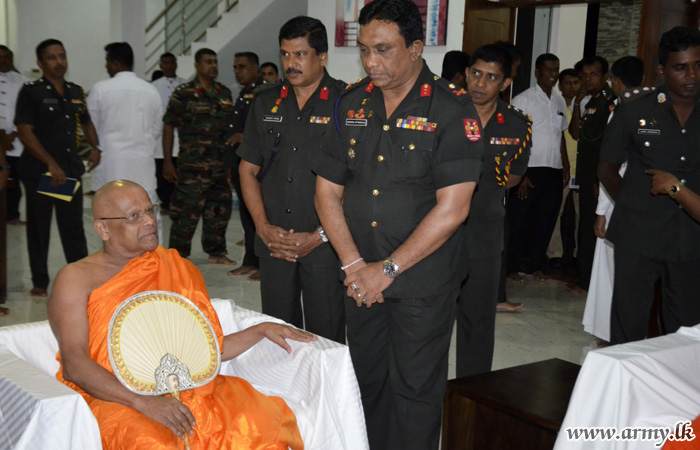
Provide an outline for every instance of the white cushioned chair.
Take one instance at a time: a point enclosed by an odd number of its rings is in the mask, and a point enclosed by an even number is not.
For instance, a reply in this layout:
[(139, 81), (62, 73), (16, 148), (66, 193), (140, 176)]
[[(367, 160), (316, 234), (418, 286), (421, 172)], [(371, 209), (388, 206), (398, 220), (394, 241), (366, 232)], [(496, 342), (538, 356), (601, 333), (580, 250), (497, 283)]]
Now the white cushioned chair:
[[(296, 415), (306, 450), (367, 450), (368, 446), (359, 390), (347, 347), (319, 337), (318, 341), (310, 343), (290, 342), (293, 349), (291, 356), (275, 344), (264, 340), (234, 360), (222, 363), (221, 374), (237, 376), (245, 379), (263, 393), (282, 397)], [(0, 449), (41, 449), (92, 450), (101, 448), (97, 423), (87, 405), (79, 395), (54, 378), (59, 366), (55, 358), (58, 346), (47, 321), (0, 327)], [(253, 311), (237, 307), (232, 300), (212, 299), (224, 332), (228, 334), (264, 321), (280, 321)]]

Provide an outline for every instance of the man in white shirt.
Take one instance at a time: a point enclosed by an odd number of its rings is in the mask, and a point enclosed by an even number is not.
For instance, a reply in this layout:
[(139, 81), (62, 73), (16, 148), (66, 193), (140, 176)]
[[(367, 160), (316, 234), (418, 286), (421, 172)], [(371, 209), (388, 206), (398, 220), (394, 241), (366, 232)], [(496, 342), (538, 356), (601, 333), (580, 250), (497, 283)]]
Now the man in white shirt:
[[(165, 53), (160, 56), (159, 66), (164, 76), (152, 82), (152, 84), (158, 91), (162, 102), (163, 112), (167, 109), (168, 102), (173, 92), (177, 86), (186, 82), (186, 79), (176, 76), (177, 66), (177, 58), (171, 53)], [(156, 191), (159, 199), (162, 213), (166, 215), (170, 204), (170, 199), (174, 188), (174, 184), (169, 182), (163, 178), (162, 174), (163, 170), (163, 153), (161, 141), (162, 129), (162, 121), (161, 121), (155, 149), (155, 156), (157, 187)], [(179, 143), (177, 131), (175, 128), (174, 133), (173, 156), (172, 154), (173, 163), (177, 166), (177, 158), (179, 151)]]
[[(157, 89), (144, 80), (138, 78), (132, 70), (133, 64), (133, 51), (127, 42), (108, 44), (105, 48), (106, 54), (106, 68), (111, 78), (99, 82), (94, 85), (87, 99), (88, 110), (93, 120), (101, 145), (101, 163), (95, 170), (92, 187), (96, 191), (105, 184), (116, 179), (124, 179), (140, 184), (146, 191), (153, 204), (157, 204), (154, 150), (162, 124), (163, 106)], [(162, 236), (160, 215), (158, 220), (159, 236)]]
[(6, 214), (7, 224), (14, 225), (25, 225), (25, 222), (20, 220), (19, 205), (21, 197), (21, 192), (17, 169), (19, 158), (24, 148), (17, 135), (17, 130), (14, 124), (15, 107), (18, 94), (21, 86), (30, 79), (13, 70), (13, 52), (6, 46), (0, 44), (0, 131), (5, 132), (0, 146), (5, 152), (10, 169), (9, 177), (15, 182), (9, 185), (7, 191), (7, 203)]
[[(521, 267), (520, 260), (524, 242), (528, 243), (529, 250), (524, 271), (533, 275), (536, 279), (545, 280), (543, 271), (546, 261), (546, 252), (557, 218), (562, 198), (563, 187), (567, 185), (569, 178), (569, 164), (564, 133), (568, 126), (566, 103), (562, 96), (552, 89), (558, 81), (559, 69), (559, 60), (554, 54), (542, 54), (536, 59), (535, 68), (536, 85), (528, 89), (513, 99), (512, 105), (530, 114), (533, 122), (531, 154), (527, 170), (519, 185), (510, 190), (508, 202), (508, 217), (510, 233), (506, 257), (508, 278), (515, 282), (522, 282), (519, 272)], [(534, 236), (530, 239), (525, 238), (531, 221), (533, 222)]]

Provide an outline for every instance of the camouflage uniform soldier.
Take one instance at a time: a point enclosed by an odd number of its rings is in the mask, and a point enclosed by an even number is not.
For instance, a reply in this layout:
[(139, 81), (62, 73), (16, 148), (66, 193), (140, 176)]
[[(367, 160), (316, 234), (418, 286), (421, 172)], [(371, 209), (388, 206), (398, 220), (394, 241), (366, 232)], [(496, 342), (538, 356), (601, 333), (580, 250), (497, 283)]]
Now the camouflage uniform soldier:
[[(230, 133), (230, 124), (232, 120), (233, 104), (230, 90), (214, 80), (218, 74), (216, 53), (209, 49), (200, 49), (195, 56), (195, 67), (198, 74), (193, 81), (180, 85), (172, 95), (164, 118), (163, 141), (164, 163), (163, 175), (166, 180), (177, 183), (169, 206), (172, 223), (169, 246), (178, 250), (181, 256), (186, 257), (190, 255), (192, 238), (201, 214), (203, 218), (202, 247), (209, 255), (209, 263), (235, 265), (227, 256), (225, 235), (231, 212), (231, 191), (227, 182), (224, 164), (225, 140)], [(178, 128), (180, 147), (177, 172), (172, 161), (173, 128)]]

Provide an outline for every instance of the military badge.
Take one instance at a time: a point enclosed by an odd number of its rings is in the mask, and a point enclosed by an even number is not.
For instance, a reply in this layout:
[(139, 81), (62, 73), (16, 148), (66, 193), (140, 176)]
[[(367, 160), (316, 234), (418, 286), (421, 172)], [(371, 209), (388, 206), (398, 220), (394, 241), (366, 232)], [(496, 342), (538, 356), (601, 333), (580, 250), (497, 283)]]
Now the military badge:
[(481, 135), (477, 119), (463, 119), (465, 130), (466, 137), (472, 142), (478, 141), (481, 137)]
[(429, 97), (431, 94), (431, 86), (428, 84), (426, 83), (421, 86), (420, 96), (423, 97)]
[(354, 159), (355, 155), (355, 153), (354, 149), (351, 148), (348, 152), (348, 156), (350, 159)]
[(283, 99), (287, 97), (288, 95), (288, 88), (285, 84), (285, 86), (282, 86), (280, 94), (280, 98)]
[(662, 92), (658, 94), (657, 98), (658, 102), (662, 104), (666, 102), (667, 101), (667, 97), (666, 97), (665, 93)]
[(413, 116), (409, 116), (405, 119), (401, 118), (397, 119), (396, 127), (399, 128), (410, 129), (420, 131), (434, 132), (437, 126), (437, 123), (429, 123), (427, 118)]
[(329, 90), (325, 85), (321, 90), (319, 97), (320, 99), (324, 100), (328, 100), (329, 96)]
[(644, 119), (640, 119), (639, 124), (640, 126), (644, 127), (646, 124), (646, 120)]
[(364, 119), (365, 117), (365, 110), (362, 108), (355, 113), (355, 118), (360, 119)]
[(502, 113), (497, 113), (497, 123), (500, 124), (504, 124), (505, 122), (504, 117)]
[(353, 118), (355, 115), (355, 114), (354, 110), (349, 110), (347, 114), (348, 119), (349, 118)]
[(330, 117), (314, 116), (310, 116), (310, 123), (319, 124), (328, 124), (330, 120)]
[(371, 93), (374, 87), (373, 81), (372, 83), (371, 81), (365, 89), (366, 92)]

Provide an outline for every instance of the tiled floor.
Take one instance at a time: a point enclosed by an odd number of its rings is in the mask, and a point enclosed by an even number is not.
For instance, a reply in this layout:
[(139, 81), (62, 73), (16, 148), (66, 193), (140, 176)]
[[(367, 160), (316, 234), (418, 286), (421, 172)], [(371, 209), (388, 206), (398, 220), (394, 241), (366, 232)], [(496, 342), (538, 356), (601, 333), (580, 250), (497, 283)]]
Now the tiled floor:
[[(526, 306), (519, 313), (499, 313), (497, 317), (495, 358), (493, 368), (498, 369), (557, 357), (580, 364), (587, 351), (595, 347), (596, 339), (584, 332), (581, 322), (586, 298), (569, 293), (562, 282), (554, 281), (540, 282), (527, 278), (523, 286), (508, 286), (509, 299), (524, 302)], [(12, 311), (9, 315), (0, 318), (0, 326), (46, 319), (46, 299), (36, 299), (29, 296), (31, 284), (26, 245), (26, 235), (24, 227), (8, 226), (7, 232), (8, 250), (8, 297), (5, 305)], [(201, 225), (195, 237), (191, 259), (202, 271), (212, 298), (231, 298), (245, 308), (261, 311), (259, 283), (246, 281), (247, 276), (227, 277), (228, 266), (209, 265), (199, 243)], [(235, 211), (227, 232), (229, 256), (240, 263), (243, 250), (234, 244), (243, 237), (240, 222)], [(54, 220), (49, 260), (50, 275), (52, 279), (65, 262)], [(91, 198), (86, 196), (84, 214), (85, 228), (90, 252), (97, 250), (101, 244), (93, 229), (90, 205)], [(455, 355), (453, 334), (453, 343), (450, 353), (450, 378), (454, 378), (454, 365)], [(164, 243), (168, 241), (170, 222), (166, 216), (163, 221)]]

